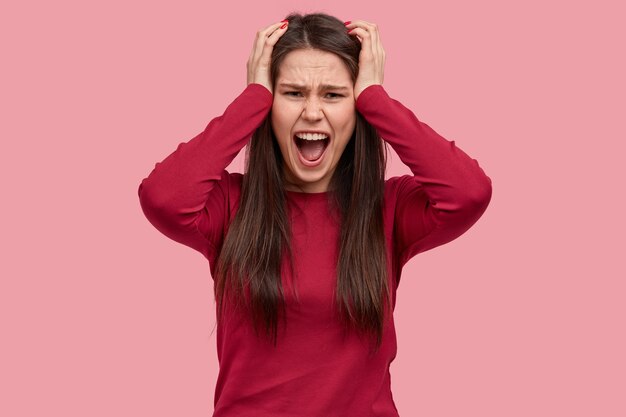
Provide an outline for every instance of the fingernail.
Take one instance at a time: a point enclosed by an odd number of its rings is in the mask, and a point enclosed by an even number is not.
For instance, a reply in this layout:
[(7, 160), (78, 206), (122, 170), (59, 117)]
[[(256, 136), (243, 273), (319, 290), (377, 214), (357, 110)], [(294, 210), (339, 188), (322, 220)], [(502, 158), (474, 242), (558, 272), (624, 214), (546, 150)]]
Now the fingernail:
[(288, 22), (287, 22), (283, 24), (280, 28), (281, 29), (288, 25)]
[(281, 22), (287, 22), (288, 20), (289, 19), (285, 19), (281, 20)]
[(347, 25), (351, 23), (351, 21), (348, 21), (344, 22), (344, 25)]

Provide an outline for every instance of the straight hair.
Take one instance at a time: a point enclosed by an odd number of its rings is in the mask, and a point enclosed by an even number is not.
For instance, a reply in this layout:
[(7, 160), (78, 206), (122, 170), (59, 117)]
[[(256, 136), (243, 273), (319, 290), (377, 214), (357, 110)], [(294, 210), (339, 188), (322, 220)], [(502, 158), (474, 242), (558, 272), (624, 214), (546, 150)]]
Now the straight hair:
[[(282, 261), (287, 259), (293, 276), (294, 256), (290, 246), (291, 230), (288, 216), (282, 164), (283, 158), (268, 116), (255, 131), (246, 147), (245, 165), (238, 211), (231, 222), (218, 256), (214, 289), (217, 306), (218, 324), (223, 318), (223, 310), (226, 300), (247, 309), (257, 336), (261, 327), (276, 347), (279, 319), (285, 319), (286, 309), (281, 274)], [(338, 315), (346, 330), (353, 329), (361, 335), (369, 335), (374, 339), (376, 351), (381, 347), (384, 326), (387, 315), (392, 313), (387, 267), (388, 263), (383, 222), (383, 204), (387, 148), (377, 131), (357, 112), (355, 129), (338, 162), (328, 186), (329, 207), (339, 216), (340, 231), (335, 298)], [(360, 42), (346, 33), (345, 25), (337, 18), (321, 13), (302, 15), (293, 13), (288, 16), (289, 28), (274, 45), (271, 62), (271, 83), (275, 86), (280, 66), (286, 55), (295, 50), (320, 50), (335, 54), (343, 61), (350, 72), (353, 85), (358, 75)]]

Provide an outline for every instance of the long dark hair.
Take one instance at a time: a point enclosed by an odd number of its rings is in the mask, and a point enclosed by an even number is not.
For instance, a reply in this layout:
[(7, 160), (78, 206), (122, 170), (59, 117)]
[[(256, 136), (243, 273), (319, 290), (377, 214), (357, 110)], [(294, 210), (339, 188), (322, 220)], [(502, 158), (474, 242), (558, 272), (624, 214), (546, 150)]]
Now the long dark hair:
[[(234, 303), (248, 307), (258, 336), (258, 327), (263, 326), (276, 346), (278, 318), (285, 318), (285, 303), (281, 275), (281, 263), (288, 254), (292, 273), (294, 263), (290, 243), (291, 231), (287, 213), (286, 194), (283, 181), (282, 156), (268, 116), (253, 134), (246, 148), (246, 160), (238, 211), (230, 225), (218, 257), (214, 288), (217, 305), (218, 323), (221, 318), (224, 301), (230, 294)], [(336, 305), (345, 329), (351, 327), (364, 334), (374, 334), (377, 349), (381, 346), (386, 314), (391, 314), (391, 296), (388, 279), (386, 249), (382, 215), (387, 147), (375, 129), (357, 112), (355, 130), (339, 160), (328, 187), (329, 202), (340, 215), (341, 230), (337, 263)], [(330, 52), (338, 56), (350, 71), (353, 85), (357, 77), (360, 48), (360, 41), (347, 33), (344, 23), (336, 18), (323, 13), (303, 15), (293, 13), (288, 16), (289, 28), (274, 45), (271, 63), (271, 85), (276, 85), (279, 66), (289, 52), (301, 49), (312, 49)]]

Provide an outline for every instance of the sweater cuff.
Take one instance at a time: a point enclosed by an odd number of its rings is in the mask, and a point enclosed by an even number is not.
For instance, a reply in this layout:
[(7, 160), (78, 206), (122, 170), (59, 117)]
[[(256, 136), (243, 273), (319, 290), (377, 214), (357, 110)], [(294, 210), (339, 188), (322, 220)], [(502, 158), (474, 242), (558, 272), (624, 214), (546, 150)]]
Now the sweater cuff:
[(372, 106), (375, 106), (379, 98), (377, 99), (380, 95), (384, 95), (389, 98), (384, 88), (381, 84), (374, 84), (365, 88), (358, 97), (355, 104), (356, 108), (360, 113), (362, 110), (366, 110)]
[(254, 95), (258, 97), (259, 99), (264, 100), (269, 102), (273, 102), (273, 95), (271, 91), (270, 91), (264, 86), (258, 83), (251, 83), (246, 86), (244, 91), (249, 92)]

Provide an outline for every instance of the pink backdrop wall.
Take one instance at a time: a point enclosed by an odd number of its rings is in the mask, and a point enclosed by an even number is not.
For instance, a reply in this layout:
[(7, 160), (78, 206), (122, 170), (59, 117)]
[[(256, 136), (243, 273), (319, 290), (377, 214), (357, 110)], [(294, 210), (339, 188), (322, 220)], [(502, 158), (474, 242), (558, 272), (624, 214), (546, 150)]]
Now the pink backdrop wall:
[[(143, 216), (136, 193), (140, 181), (179, 144), (197, 134), (246, 87), (246, 64), (257, 29), (284, 18), (290, 11), (330, 13), (344, 20), (362, 19), (378, 24), (387, 56), (384, 86), (388, 92), (446, 138), (477, 159), (493, 182), (493, 199), (485, 214), (472, 229), (455, 241), (413, 258), (404, 270), (395, 314), (399, 348), (391, 369), (394, 398), (402, 416), (625, 416), (626, 408), (624, 221), (625, 81), (623, 8), (616, 2), (404, 2), (392, 0), (383, 2), (345, 1), (335, 8), (330, 1), (226, 2), (218, 7), (211, 2), (48, 2), (3, 6), (0, 28), (2, 36), (2, 215), (1, 310), (2, 336), (0, 416), (210, 416), (217, 369), (214, 304), (208, 266), (203, 256), (161, 235)], [(394, 153), (388, 176), (410, 173)], [(244, 157), (240, 153), (228, 170), (242, 170)]]

